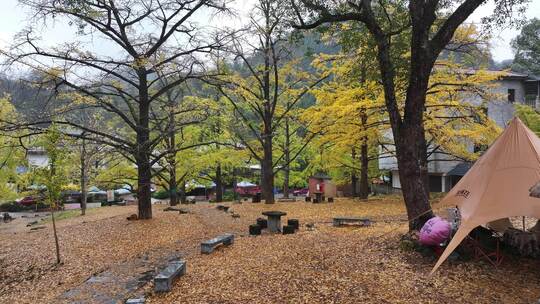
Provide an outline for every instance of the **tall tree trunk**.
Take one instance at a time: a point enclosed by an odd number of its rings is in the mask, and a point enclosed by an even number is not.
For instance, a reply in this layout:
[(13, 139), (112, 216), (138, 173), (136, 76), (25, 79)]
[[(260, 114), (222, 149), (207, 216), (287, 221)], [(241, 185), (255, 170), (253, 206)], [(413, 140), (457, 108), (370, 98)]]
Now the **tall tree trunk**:
[[(55, 243), (56, 260), (56, 264), (60, 264), (61, 260), (60, 258), (60, 254), (59, 241), (57, 231), (55, 219), (55, 212), (58, 205), (56, 194), (52, 193), (50, 188), (49, 190), (48, 188), (49, 193), (49, 197), (51, 206), (51, 216), (53, 227), (53, 235)], [(50, 160), (50, 175), (51, 179), (55, 177), (56, 173), (56, 157), (52, 156)]]
[[(367, 135), (363, 135), (361, 141), (360, 159), (361, 159), (360, 181), (359, 198), (362, 199), (367, 199), (369, 194), (368, 167), (368, 150)], [(361, 113), (361, 123), (363, 131), (367, 131), (367, 116), (364, 110)]]
[(186, 202), (186, 184), (184, 179), (183, 178), (180, 182), (180, 202), (183, 204), (187, 203)]
[(401, 184), (408, 216), (410, 230), (419, 230), (433, 215), (429, 200), (429, 187), (427, 157), (427, 146), (423, 118), (427, 93), (431, 72), (442, 46), (438, 52), (433, 50), (439, 47), (432, 48), (428, 43), (430, 34), (429, 27), (424, 25), (425, 16), (413, 7), (417, 4), (409, 3), (413, 21), (411, 43), (410, 71), (402, 123), (394, 122), (393, 130)]
[(223, 190), (222, 173), (222, 169), (220, 163), (218, 163), (216, 169), (216, 176), (215, 180), (216, 186), (216, 202), (222, 202), (223, 200)]
[[(169, 195), (170, 197), (169, 202), (170, 206), (176, 206), (178, 203), (178, 187), (176, 177), (176, 169), (171, 169), (169, 175), (170, 176), (169, 183)], [(174, 166), (176, 165), (174, 160), (173, 159)]]
[(81, 175), (80, 177), (81, 199), (81, 215), (85, 215), (87, 204), (87, 169), (87, 162), (86, 155), (87, 157), (86, 144), (86, 140), (82, 138), (82, 143), (80, 159), (80, 171)]
[[(177, 163), (176, 165), (175, 153), (171, 153), (168, 157), (169, 158), (168, 162), (169, 168), (168, 167), (169, 173), (169, 204), (172, 206), (176, 206), (178, 203), (178, 187), (176, 171)], [(174, 150), (175, 144), (175, 137), (173, 131), (169, 136), (169, 143), (172, 150)]]
[(175, 110), (176, 102), (169, 93), (168, 97), (169, 99), (169, 116), (168, 145), (169, 152), (167, 156), (168, 160), (167, 162), (169, 166), (168, 168), (169, 172), (169, 202), (170, 206), (176, 206), (178, 203), (178, 189), (176, 171), (177, 167), (176, 158), (176, 149), (175, 126)]
[(411, 49), (411, 71), (415, 72), (410, 74), (403, 119), (401, 124), (394, 133), (400, 179), (409, 221), (409, 229), (418, 231), (433, 215), (429, 200), (429, 185), (427, 159), (427, 145), (423, 120), (423, 113), (431, 70), (436, 58), (423, 44), (425, 38), (429, 33), (417, 28), (418, 33), (413, 33)]
[(386, 107), (388, 112), (395, 144), (397, 161), (401, 184), (408, 217), (410, 230), (419, 230), (427, 220), (434, 216), (429, 201), (427, 163), (427, 149), (423, 119), (423, 114), (429, 77), (436, 56), (431, 57), (425, 52), (426, 41), (421, 39), (428, 37), (428, 33), (413, 33), (411, 49), (411, 70), (405, 103), (404, 113), (402, 118), (399, 110), (394, 83), (394, 67), (390, 55), (390, 42), (384, 39), (382, 34), (375, 28), (370, 28), (378, 44), (378, 59), (384, 91)]
[(236, 201), (240, 198), (238, 198), (237, 187), (237, 170), (238, 169), (234, 168), (232, 170), (232, 175), (233, 191), (233, 195), (234, 201)]
[(137, 159), (138, 173), (138, 192), (137, 190), (138, 198), (138, 219), (152, 219), (151, 190), (151, 167), (147, 157), (138, 156), (142, 158)]
[(283, 171), (284, 172), (284, 176), (283, 193), (285, 198), (289, 198), (289, 194), (290, 190), (289, 188), (290, 174), (290, 132), (289, 121), (288, 117), (286, 118), (285, 119), (285, 132), (284, 155), (284, 161), (285, 163)]
[[(270, 204), (274, 203), (274, 195), (273, 191), (274, 185), (273, 162), (273, 148), (272, 144), (273, 140), (273, 108), (276, 96), (271, 97), (271, 93), (270, 92), (272, 85), (270, 81), (271, 61), (272, 57), (271, 40), (271, 19), (270, 6), (262, 10), (266, 21), (266, 31), (264, 35), (264, 59), (263, 82), (262, 88), (264, 101), (262, 118), (263, 122), (263, 131), (261, 135), (263, 143), (262, 176), (262, 195), (265, 203)], [(277, 80), (274, 86), (278, 85)]]
[(360, 154), (361, 162), (360, 178), (359, 197), (361, 199), (367, 199), (369, 194), (369, 190), (368, 165), (368, 145), (366, 144), (362, 144), (361, 147), (361, 156)]
[(403, 126), (400, 136), (395, 140), (396, 144), (397, 156), (400, 182), (406, 204), (406, 208), (409, 220), (409, 227), (412, 231), (421, 229), (425, 222), (434, 216), (429, 202), (429, 190), (427, 160), (427, 150), (424, 131), (422, 126), (407, 127)]
[(139, 117), (137, 135), (137, 143), (136, 162), (138, 169), (138, 219), (148, 219), (152, 218), (151, 191), (151, 184), (152, 176), (150, 160), (150, 146), (149, 113), (150, 107), (148, 93), (148, 87), (146, 71), (143, 67), (138, 70), (139, 84)]
[[(353, 171), (351, 173), (351, 192), (352, 198), (354, 198), (358, 196), (357, 191), (357, 185), (358, 179), (354, 168)], [(352, 156), (352, 161), (355, 162), (356, 160), (356, 151), (354, 147), (352, 149), (351, 158)]]
[(261, 166), (262, 172), (262, 195), (265, 203), (270, 204), (274, 203), (274, 195), (273, 191), (274, 185), (273, 162), (272, 157), (272, 142), (271, 137), (265, 139), (264, 144), (263, 158)]

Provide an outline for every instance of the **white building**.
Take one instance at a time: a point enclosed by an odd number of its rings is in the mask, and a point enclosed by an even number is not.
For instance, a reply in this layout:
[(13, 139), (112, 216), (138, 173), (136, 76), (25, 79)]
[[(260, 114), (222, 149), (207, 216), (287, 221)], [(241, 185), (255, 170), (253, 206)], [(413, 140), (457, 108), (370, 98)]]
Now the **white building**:
[[(499, 84), (493, 93), (497, 93), (501, 96), (506, 96), (505, 100), (491, 101), (487, 103), (488, 107), (487, 110), (488, 117), (495, 121), (498, 125), (504, 128), (509, 120), (513, 119), (514, 113), (514, 103), (526, 104), (540, 110), (540, 77), (517, 73), (510, 72), (496, 82)], [(432, 153), (428, 159), (428, 167), (430, 192), (446, 192), (450, 190), (468, 170), (472, 164), (455, 160), (451, 160), (450, 156), (440, 153)], [(390, 170), (392, 179), (392, 187), (396, 189), (401, 189), (397, 164), (397, 160), (393, 157), (381, 157), (379, 160), (379, 168), (382, 170)], [(473, 152), (474, 146), (470, 145), (471, 152)]]
[(34, 167), (45, 167), (47, 166), (49, 162), (49, 158), (46, 152), (43, 148), (29, 148), (26, 154), (26, 158), (29, 166)]

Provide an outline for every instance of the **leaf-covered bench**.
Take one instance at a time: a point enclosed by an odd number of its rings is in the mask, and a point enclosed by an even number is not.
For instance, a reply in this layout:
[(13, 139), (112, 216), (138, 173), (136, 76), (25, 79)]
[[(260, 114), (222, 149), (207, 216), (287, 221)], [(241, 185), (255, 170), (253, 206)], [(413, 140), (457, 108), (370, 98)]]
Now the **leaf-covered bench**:
[(159, 274), (155, 276), (154, 281), (154, 292), (167, 292), (171, 290), (174, 280), (186, 273), (186, 262), (183, 260), (179, 260), (177, 261), (173, 261), (168, 264), (166, 268), (162, 270)]
[(362, 226), (370, 226), (371, 224), (371, 220), (367, 218), (351, 217), (337, 217), (333, 218), (333, 226), (337, 226), (335, 227), (341, 226), (347, 224), (354, 224)]
[(229, 245), (233, 243), (234, 241), (234, 235), (232, 234), (225, 234), (209, 240), (205, 241), (201, 243), (201, 253), (208, 254), (212, 253), (215, 247), (216, 247), (222, 244), (225, 245)]

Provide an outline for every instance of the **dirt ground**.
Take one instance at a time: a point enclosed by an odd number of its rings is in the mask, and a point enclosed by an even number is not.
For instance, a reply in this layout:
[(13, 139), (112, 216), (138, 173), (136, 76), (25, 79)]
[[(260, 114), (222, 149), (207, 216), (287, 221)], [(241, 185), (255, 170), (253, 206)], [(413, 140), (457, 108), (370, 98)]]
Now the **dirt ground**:
[[(154, 219), (146, 221), (128, 221), (124, 218), (136, 211), (134, 207), (102, 207), (84, 217), (75, 217), (58, 222), (63, 264), (54, 267), (54, 245), (50, 228), (29, 232), (29, 228), (23, 227), (18, 230), (0, 229), (0, 303), (58, 303), (62, 295), (82, 284), (91, 276), (142, 257), (150, 262), (178, 252), (187, 262), (187, 274), (177, 281), (172, 292), (165, 294), (147, 294), (147, 302), (154, 303), (535, 303), (540, 297), (540, 261), (508, 257), (498, 269), (482, 261), (445, 263), (433, 277), (427, 276), (435, 261), (412, 251), (404, 251), (399, 248), (400, 236), (406, 232), (407, 224), (402, 201), (397, 198), (385, 198), (366, 202), (339, 200), (334, 204), (280, 203), (272, 205), (244, 203), (240, 204), (226, 204), (239, 218), (232, 217), (230, 213), (216, 210), (215, 204), (202, 204), (182, 206), (189, 214), (162, 211), (165, 206), (154, 205)], [(248, 227), (265, 210), (278, 210), (287, 212), (286, 218), (298, 218), (301, 224), (300, 230), (294, 235), (276, 235), (248, 236)], [(199, 242), (225, 232), (236, 233), (234, 245), (218, 249), (210, 255), (200, 255)], [(372, 227), (334, 228), (331, 224), (332, 216), (367, 216), (376, 221)], [(151, 290), (151, 282), (144, 290)]]

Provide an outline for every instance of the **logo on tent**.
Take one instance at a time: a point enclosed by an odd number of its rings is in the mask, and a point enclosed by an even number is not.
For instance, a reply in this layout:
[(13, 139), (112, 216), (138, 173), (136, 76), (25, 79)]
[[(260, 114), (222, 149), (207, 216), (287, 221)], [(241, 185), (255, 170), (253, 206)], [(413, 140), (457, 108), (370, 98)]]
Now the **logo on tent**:
[(469, 198), (468, 197), (470, 194), (471, 193), (467, 190), (463, 190), (465, 189), (461, 190), (460, 190), (456, 192), (456, 196), (460, 196), (465, 198)]
[(537, 182), (536, 184), (532, 186), (529, 190), (529, 196), (537, 198), (540, 198), (540, 182)]

